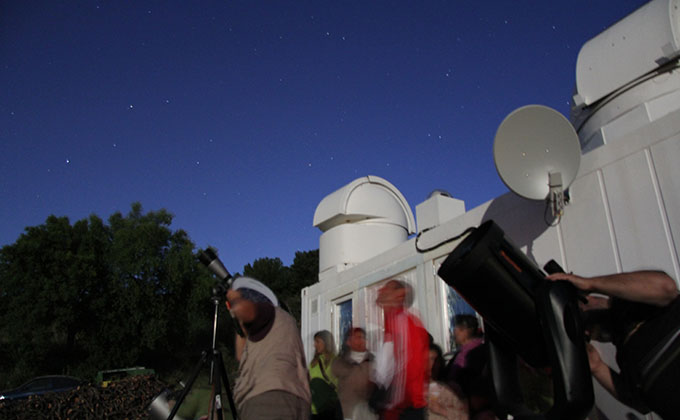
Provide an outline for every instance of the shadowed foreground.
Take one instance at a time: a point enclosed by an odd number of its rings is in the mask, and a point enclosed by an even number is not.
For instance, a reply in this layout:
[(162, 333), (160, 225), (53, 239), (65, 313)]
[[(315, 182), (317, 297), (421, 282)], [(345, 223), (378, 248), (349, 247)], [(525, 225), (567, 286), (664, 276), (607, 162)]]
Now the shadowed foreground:
[(56, 420), (77, 419), (97, 420), (102, 419), (149, 419), (147, 408), (151, 401), (168, 386), (152, 375), (150, 376), (136, 376), (120, 380), (110, 384), (105, 388), (95, 384), (88, 384), (67, 392), (34, 396), (21, 400), (0, 402), (0, 420), (11, 419), (25, 420), (52, 419)]

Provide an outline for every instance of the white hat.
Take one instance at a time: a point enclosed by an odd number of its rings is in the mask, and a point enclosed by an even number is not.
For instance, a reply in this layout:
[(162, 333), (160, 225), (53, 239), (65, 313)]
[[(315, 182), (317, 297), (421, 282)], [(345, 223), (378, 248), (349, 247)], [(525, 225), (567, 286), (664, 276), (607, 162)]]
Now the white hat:
[(231, 286), (233, 290), (245, 289), (249, 289), (259, 293), (268, 299), (274, 306), (278, 306), (278, 300), (275, 294), (265, 285), (259, 281), (255, 279), (248, 277), (237, 277), (233, 282)]

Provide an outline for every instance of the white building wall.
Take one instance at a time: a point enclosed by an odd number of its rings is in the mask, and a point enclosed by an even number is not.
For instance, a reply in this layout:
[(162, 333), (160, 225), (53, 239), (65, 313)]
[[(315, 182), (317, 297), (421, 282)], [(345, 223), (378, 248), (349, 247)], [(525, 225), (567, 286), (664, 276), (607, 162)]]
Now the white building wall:
[[(548, 226), (544, 220), (545, 203), (523, 199), (510, 192), (481, 205), (423, 234), (418, 240), (419, 248), (424, 249), (445, 241), (486, 220), (493, 219), (516, 245), (541, 267), (553, 258), (565, 269), (585, 276), (650, 268), (664, 270), (677, 280), (680, 276), (677, 240), (680, 236), (680, 167), (680, 111), (676, 111), (648, 125), (584, 155), (577, 178), (569, 189), (571, 200), (560, 223), (556, 226)], [(454, 241), (423, 254), (416, 251), (416, 238), (412, 237), (398, 246), (344, 271), (328, 270), (320, 275), (320, 283), (303, 290), (303, 317), (302, 334), (308, 358), (313, 355), (312, 335), (321, 328), (331, 330), (339, 340), (334, 304), (347, 299), (353, 300), (353, 325), (365, 327), (369, 336), (369, 348), (376, 350), (382, 335), (382, 314), (374, 304), (376, 288), (385, 280), (398, 275), (405, 275), (416, 291), (415, 310), (436, 342), (448, 351), (448, 320), (445, 303), (446, 284), (435, 275), (439, 266), (460, 241)], [(624, 418), (630, 410), (617, 402), (596, 385), (596, 405), (611, 418)], [(604, 359), (615, 366), (613, 347), (600, 346)], [(316, 299), (317, 313), (311, 311)]]
[[(545, 221), (545, 203), (523, 199), (512, 193), (505, 194), (466, 212), (464, 202), (440, 195), (416, 206), (421, 235), (392, 246), (392, 242), (372, 254), (355, 253), (354, 242), (368, 231), (342, 239), (343, 250), (348, 257), (339, 264), (325, 264), (318, 283), (302, 291), (302, 336), (308, 358), (312, 357), (312, 336), (319, 329), (329, 329), (339, 338), (337, 304), (352, 300), (352, 324), (367, 329), (370, 350), (376, 351), (382, 336), (382, 313), (374, 303), (378, 287), (389, 278), (403, 275), (413, 286), (417, 294), (413, 310), (419, 314), (426, 328), (445, 351), (449, 350), (450, 316), (446, 299), (448, 287), (436, 274), (440, 265), (462, 239), (451, 239), (491, 218), (502, 228), (508, 238), (541, 267), (553, 258), (566, 270), (586, 276), (651, 268), (665, 271), (678, 282), (680, 276), (680, 67), (666, 67), (657, 74), (644, 74), (647, 70), (676, 59), (680, 53), (678, 0), (653, 0), (631, 16), (627, 17), (584, 46), (579, 54), (577, 69), (577, 87), (571, 119), (579, 135), (583, 155), (577, 177), (569, 189), (570, 201), (559, 224), (550, 227)], [(625, 418), (632, 410), (618, 403), (596, 384), (595, 388), (596, 406), (610, 419)], [(316, 225), (326, 232), (330, 221), (357, 223), (369, 212), (345, 211), (338, 216), (331, 212)], [(348, 185), (373, 183), (385, 186), (402, 203), (406, 199), (386, 180), (368, 177)], [(600, 345), (604, 360), (611, 366), (616, 366), (612, 345)], [(357, 197), (362, 204), (371, 203), (370, 197)], [(416, 250), (416, 245), (421, 249), (435, 248), (422, 254)], [(363, 229), (357, 224), (342, 229)], [(321, 202), (332, 201), (333, 193)], [(406, 230), (411, 233), (410, 215)]]

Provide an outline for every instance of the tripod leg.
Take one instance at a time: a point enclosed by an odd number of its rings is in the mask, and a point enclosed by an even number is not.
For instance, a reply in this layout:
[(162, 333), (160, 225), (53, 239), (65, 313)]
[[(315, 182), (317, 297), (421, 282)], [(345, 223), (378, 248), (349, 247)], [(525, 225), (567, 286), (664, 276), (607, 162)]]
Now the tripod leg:
[(236, 420), (237, 418), (237, 414), (234, 402), (228, 377), (223, 361), (221, 354), (218, 350), (214, 350), (214, 359), (220, 371), (221, 376), (224, 386), (233, 419)]
[(207, 361), (208, 355), (207, 351), (203, 351), (201, 357), (201, 358), (196, 366), (194, 371), (182, 393), (176, 402), (167, 420), (172, 420), (175, 416), (179, 409), (182, 403), (190, 391), (202, 368)]
[(223, 413), (221, 399), (221, 385), (220, 376), (216, 374), (215, 370), (216, 366), (216, 350), (214, 350), (212, 356), (210, 377), (211, 375), (211, 381), (213, 381), (213, 394), (211, 399), (210, 408), (210, 412), (209, 419), (212, 420), (214, 419), (214, 414), (217, 413), (217, 420), (223, 420)]

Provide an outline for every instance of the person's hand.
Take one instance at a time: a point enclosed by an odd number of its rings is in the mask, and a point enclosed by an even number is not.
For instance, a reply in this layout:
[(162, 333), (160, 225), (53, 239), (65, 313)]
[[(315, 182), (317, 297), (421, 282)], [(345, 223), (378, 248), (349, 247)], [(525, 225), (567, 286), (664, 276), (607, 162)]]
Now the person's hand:
[(586, 301), (585, 304), (581, 306), (581, 309), (585, 311), (590, 310), (597, 310), (608, 309), (610, 304), (610, 299), (607, 297), (603, 297), (590, 295), (586, 295), (585, 298)]
[(234, 311), (239, 305), (242, 298), (240, 292), (232, 289), (228, 289), (226, 296), (226, 305), (229, 311), (234, 315)]
[(555, 281), (562, 280), (567, 281), (573, 284), (576, 288), (580, 290), (587, 291), (590, 289), (590, 284), (589, 279), (570, 273), (554, 273), (547, 276), (546, 277), (547, 280)]
[(592, 374), (596, 372), (604, 367), (608, 369), (608, 368), (601, 358), (599, 351), (591, 344), (587, 342), (586, 347), (590, 369)]

